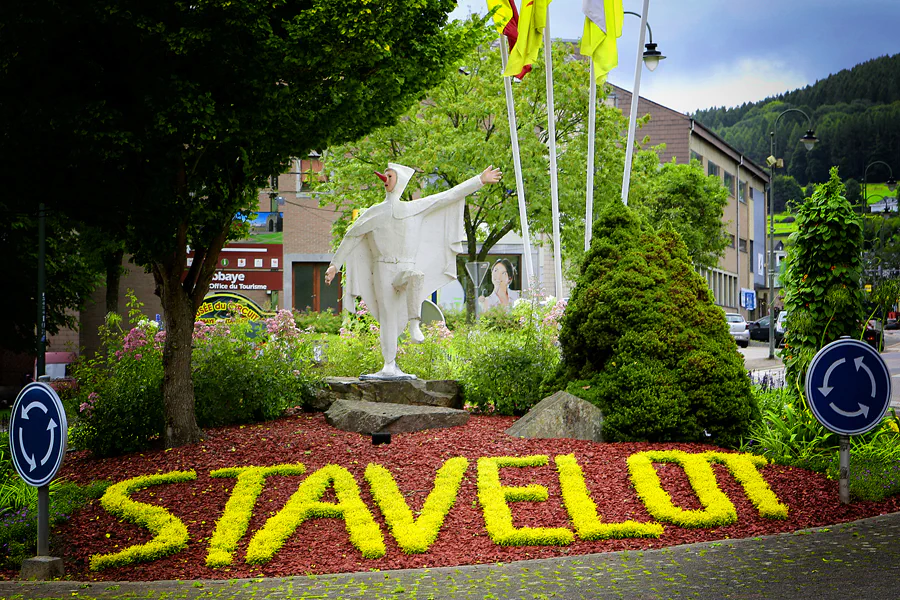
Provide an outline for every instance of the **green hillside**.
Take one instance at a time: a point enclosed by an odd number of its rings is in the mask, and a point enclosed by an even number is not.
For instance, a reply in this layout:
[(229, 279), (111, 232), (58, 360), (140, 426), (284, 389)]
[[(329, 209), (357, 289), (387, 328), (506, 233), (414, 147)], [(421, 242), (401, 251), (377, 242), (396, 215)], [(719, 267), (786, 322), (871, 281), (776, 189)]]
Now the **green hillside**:
[[(835, 74), (812, 85), (757, 102), (731, 108), (713, 108), (697, 111), (693, 117), (714, 131), (733, 146), (762, 166), (770, 152), (770, 134), (777, 116), (788, 108), (800, 108), (812, 117), (816, 135), (820, 141), (810, 153), (798, 141), (806, 133), (807, 123), (801, 114), (793, 113), (781, 117), (776, 134), (776, 155), (785, 159), (786, 170), (781, 173), (793, 176), (801, 186), (827, 180), (829, 167), (837, 165), (842, 179), (855, 178), (861, 182), (867, 165), (880, 159), (896, 169), (895, 177), (900, 177), (900, 54), (870, 60)], [(888, 169), (880, 164), (869, 168), (868, 178), (870, 182), (884, 182), (888, 176)]]

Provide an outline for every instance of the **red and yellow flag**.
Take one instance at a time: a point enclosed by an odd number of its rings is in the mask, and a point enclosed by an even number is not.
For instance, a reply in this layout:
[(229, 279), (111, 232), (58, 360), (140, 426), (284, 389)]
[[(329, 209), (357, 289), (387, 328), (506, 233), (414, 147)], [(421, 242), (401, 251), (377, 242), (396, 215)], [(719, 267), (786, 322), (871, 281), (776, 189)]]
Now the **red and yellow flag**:
[(622, 35), (622, 26), (624, 15), (622, 0), (584, 0), (583, 9), (586, 16), (580, 52), (585, 56), (589, 56), (594, 60), (595, 78), (598, 83), (605, 81), (608, 73), (618, 65), (617, 38)]
[(536, 59), (543, 41), (542, 35), (546, 24), (546, 11), (550, 0), (524, 0), (525, 4), (520, 15), (513, 0), (487, 0), (488, 10), (497, 9), (493, 16), (498, 32), (506, 36), (509, 42), (509, 58), (504, 76), (514, 76), (521, 80), (525, 75), (531, 71), (531, 65)]

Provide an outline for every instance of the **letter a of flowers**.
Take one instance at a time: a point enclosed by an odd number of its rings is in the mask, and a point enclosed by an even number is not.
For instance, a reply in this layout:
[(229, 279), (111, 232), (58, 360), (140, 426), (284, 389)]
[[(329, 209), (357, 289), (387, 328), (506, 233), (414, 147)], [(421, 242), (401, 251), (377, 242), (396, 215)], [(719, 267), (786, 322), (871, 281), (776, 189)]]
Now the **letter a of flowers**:
[(242, 467), (218, 469), (210, 473), (210, 477), (237, 477), (237, 481), (233, 489), (222, 516), (217, 523), (210, 542), (206, 562), (207, 566), (214, 567), (226, 566), (232, 563), (234, 552), (240, 539), (246, 531), (257, 499), (263, 489), (265, 477), (271, 475), (302, 475), (305, 471), (304, 465), (299, 463), (262, 467)]
[(424, 502), (420, 515), (416, 520), (390, 472), (381, 465), (369, 464), (365, 472), (365, 478), (369, 482), (373, 498), (384, 516), (386, 522), (402, 551), (409, 554), (426, 552), (436, 539), (447, 514), (455, 502), (462, 478), (468, 466), (468, 461), (463, 457), (450, 458), (438, 471), (433, 489)]
[(197, 479), (195, 471), (175, 471), (163, 474), (139, 476), (114, 484), (107, 489), (100, 501), (102, 507), (113, 515), (147, 528), (155, 537), (147, 543), (134, 545), (115, 553), (93, 555), (90, 560), (90, 569), (96, 570), (127, 565), (141, 561), (150, 561), (180, 551), (186, 546), (188, 539), (188, 531), (184, 523), (163, 507), (137, 502), (128, 497), (133, 493), (151, 486), (190, 481)]
[(533, 528), (529, 527), (517, 528), (513, 527), (512, 514), (507, 502), (512, 501), (546, 501), (549, 493), (546, 487), (534, 484), (522, 487), (502, 486), (500, 480), (499, 467), (520, 467), (543, 466), (548, 464), (549, 459), (545, 454), (525, 457), (494, 457), (478, 458), (478, 497), (484, 513), (486, 528), (491, 538), (496, 544), (510, 546), (537, 545), (568, 545), (575, 539), (572, 531), (566, 528)]
[[(246, 555), (246, 562), (256, 564), (268, 562), (283, 545), (285, 541), (297, 527), (309, 518), (343, 518), (351, 543), (367, 558), (380, 558), (386, 551), (381, 530), (361, 498), (359, 489), (351, 473), (340, 465), (327, 465), (309, 475), (300, 485), (281, 511), (269, 519), (250, 541)], [(333, 485), (338, 503), (325, 503), (319, 501), (329, 485)]]
[(620, 523), (602, 523), (598, 516), (596, 507), (585, 484), (583, 472), (574, 455), (556, 455), (555, 460), (559, 476), (563, 501), (578, 536), (584, 540), (595, 540), (612, 538), (659, 537), (663, 532), (663, 526), (657, 522), (643, 523), (631, 520)]

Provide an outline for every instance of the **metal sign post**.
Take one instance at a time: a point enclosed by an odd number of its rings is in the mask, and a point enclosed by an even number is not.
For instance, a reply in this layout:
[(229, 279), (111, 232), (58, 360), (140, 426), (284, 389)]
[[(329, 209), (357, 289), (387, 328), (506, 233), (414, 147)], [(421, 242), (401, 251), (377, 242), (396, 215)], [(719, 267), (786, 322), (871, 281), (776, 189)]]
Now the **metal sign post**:
[(807, 372), (805, 388), (807, 402), (818, 421), (829, 430), (839, 434), (839, 466), (840, 470), (839, 495), (841, 503), (849, 504), (850, 436), (866, 433), (877, 426), (886, 414), (891, 399), (891, 375), (880, 354), (868, 344), (848, 338), (842, 338), (823, 347), (814, 357)]
[(57, 394), (48, 384), (41, 382), (27, 384), (20, 393), (13, 404), (9, 425), (9, 441), (13, 466), (21, 478), (28, 484), (38, 488), (38, 526), (37, 557), (23, 561), (21, 579), (50, 579), (63, 575), (62, 559), (49, 556), (49, 484), (60, 468), (66, 451), (68, 425), (65, 411)]

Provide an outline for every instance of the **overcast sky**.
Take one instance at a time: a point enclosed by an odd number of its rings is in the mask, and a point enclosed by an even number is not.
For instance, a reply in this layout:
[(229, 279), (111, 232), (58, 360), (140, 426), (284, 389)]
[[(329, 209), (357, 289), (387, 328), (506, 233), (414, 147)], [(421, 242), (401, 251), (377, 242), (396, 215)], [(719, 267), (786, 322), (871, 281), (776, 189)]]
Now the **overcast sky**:
[[(667, 57), (653, 74), (644, 69), (641, 79), (640, 95), (681, 112), (716, 106), (733, 106), (800, 88), (869, 59), (900, 52), (900, 0), (760, 0), (750, 3), (733, 0), (650, 0), (648, 20), (658, 49)], [(626, 14), (622, 36), (619, 40), (619, 66), (609, 76), (610, 81), (626, 89), (632, 90), (640, 20)], [(553, 0), (550, 11), (551, 36), (555, 39), (580, 39), (583, 29), (582, 0)], [(465, 18), (469, 12), (487, 13), (485, 0), (461, 0), (450, 18)], [(643, 3), (639, 0), (624, 0), (625, 11), (640, 12)]]

